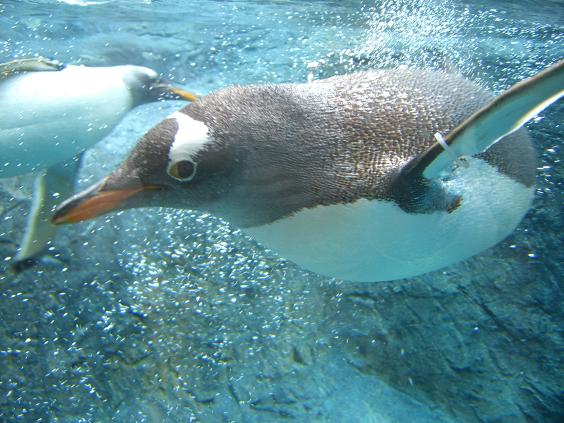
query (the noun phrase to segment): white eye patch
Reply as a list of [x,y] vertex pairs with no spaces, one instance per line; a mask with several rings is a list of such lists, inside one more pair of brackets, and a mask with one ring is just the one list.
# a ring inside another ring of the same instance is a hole
[[169,157],[170,163],[176,163],[185,160],[195,162],[196,155],[204,148],[207,143],[211,142],[209,135],[209,128],[203,122],[196,120],[185,114],[180,112],[175,112],[169,116],[169,119],[176,119],[178,127],[173,143],[169,151]]

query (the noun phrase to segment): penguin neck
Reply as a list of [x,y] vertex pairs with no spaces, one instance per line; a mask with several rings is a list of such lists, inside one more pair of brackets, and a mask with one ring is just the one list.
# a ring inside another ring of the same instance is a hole
[[145,104],[158,101],[159,91],[156,89],[151,89],[151,83],[148,79],[143,77],[145,68],[132,65],[121,65],[107,68],[110,70],[123,80],[124,85],[128,88],[131,98],[131,108],[133,108]]

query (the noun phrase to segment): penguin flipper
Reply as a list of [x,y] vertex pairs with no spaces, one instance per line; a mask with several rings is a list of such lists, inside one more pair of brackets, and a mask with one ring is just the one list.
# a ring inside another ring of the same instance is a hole
[[25,231],[19,251],[14,260],[13,268],[20,268],[22,263],[27,262],[44,252],[56,234],[57,227],[50,223],[50,218],[53,210],[61,198],[66,198],[73,193],[75,183],[82,159],[83,153],[65,162],[59,163],[49,168],[43,173],[37,176],[34,182],[32,203]]
[[420,175],[427,179],[437,178],[441,172],[462,156],[472,156],[483,152],[505,136],[517,130],[543,110],[564,96],[564,59],[528,79],[516,84],[465,120],[453,130],[443,137],[439,134],[435,134],[436,142],[424,153],[407,165],[406,173]]
[[64,69],[65,65],[57,60],[52,60],[40,57],[38,58],[32,58],[20,59],[0,64],[0,81],[16,74],[23,72],[32,72],[55,71],[59,71]]
[[403,210],[416,213],[426,213],[438,210],[454,211],[464,199],[447,194],[436,182],[441,172],[462,158],[482,153],[505,136],[517,130],[539,113],[564,95],[564,59],[532,77],[516,84],[469,117],[444,137],[440,133],[435,134],[436,141],[422,154],[416,157],[405,165],[396,178],[394,184],[394,199]]

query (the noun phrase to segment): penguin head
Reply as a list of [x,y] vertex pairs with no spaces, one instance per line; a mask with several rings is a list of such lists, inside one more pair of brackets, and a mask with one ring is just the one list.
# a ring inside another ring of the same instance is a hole
[[181,209],[189,209],[212,213],[230,220],[238,221],[236,215],[227,211],[237,210],[237,201],[229,201],[235,197],[230,195],[239,163],[230,145],[215,137],[210,129],[201,121],[194,119],[182,112],[176,112],[146,133],[125,161],[112,173],[90,188],[67,200],[59,206],[52,220],[54,224],[74,223],[92,218],[105,213],[132,208],[157,206]]
[[181,89],[171,86],[168,81],[160,77],[158,73],[152,69],[145,67],[130,65],[121,66],[123,70],[123,79],[128,87],[133,98],[133,102],[135,106],[142,104],[163,100],[180,100],[195,101],[198,97]]

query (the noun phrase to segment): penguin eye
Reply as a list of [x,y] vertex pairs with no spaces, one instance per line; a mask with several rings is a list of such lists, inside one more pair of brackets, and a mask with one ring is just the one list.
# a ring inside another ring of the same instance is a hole
[[171,177],[180,181],[184,182],[192,180],[195,175],[196,171],[196,164],[190,160],[180,160],[182,161],[175,162],[169,165],[167,172]]

